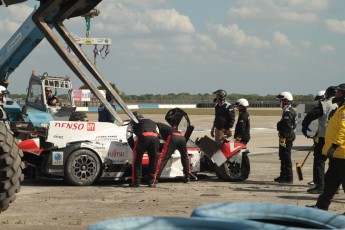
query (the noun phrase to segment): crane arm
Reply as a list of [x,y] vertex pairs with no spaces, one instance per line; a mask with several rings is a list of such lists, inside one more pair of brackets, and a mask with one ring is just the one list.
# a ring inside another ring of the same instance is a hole
[[44,39],[44,35],[36,26],[32,20],[32,16],[36,10],[34,10],[15,33],[12,36],[2,48],[0,51],[0,84],[6,86],[8,85],[7,80],[10,74],[14,72],[15,70],[22,62],[40,42]]

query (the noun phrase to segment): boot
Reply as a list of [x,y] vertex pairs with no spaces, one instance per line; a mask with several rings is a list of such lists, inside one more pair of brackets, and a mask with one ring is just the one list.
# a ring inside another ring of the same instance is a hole
[[322,194],[323,192],[323,187],[317,185],[317,186],[314,187],[307,190],[308,193],[313,194]]
[[282,178],[284,177],[280,176],[275,178],[274,179],[275,182],[279,182],[281,179],[282,181]]
[[282,183],[287,183],[292,184],[293,183],[293,179],[284,177],[277,177],[279,178],[275,178],[275,182]]
[[189,183],[190,181],[190,175],[188,174],[184,176],[183,182],[185,183]]
[[129,187],[136,188],[137,188],[141,185],[138,183],[129,183]]

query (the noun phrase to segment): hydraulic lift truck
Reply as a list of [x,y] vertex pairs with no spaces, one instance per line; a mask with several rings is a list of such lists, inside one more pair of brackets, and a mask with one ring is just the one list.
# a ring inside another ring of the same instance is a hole
[[[0,51],[0,86],[7,88],[9,81],[9,77],[20,64],[45,37],[59,55],[76,75],[106,107],[115,117],[119,124],[124,123],[120,117],[99,91],[89,76],[90,75],[106,90],[111,94],[113,98],[117,103],[133,121],[137,122],[136,118],[110,84],[101,74],[94,64],[91,62],[78,43],[63,24],[64,20],[88,14],[91,11],[102,1],[100,0],[39,0],[39,6],[13,35]],[[18,148],[19,141],[15,138],[10,126],[10,122],[4,110],[5,104],[1,103],[0,120],[0,212],[6,210],[11,202],[15,201],[15,194],[20,191],[20,186],[23,179],[22,171],[24,166],[21,160],[22,153]],[[10,5],[21,3],[27,0],[0,0],[0,7],[11,7]],[[78,58],[78,63],[71,54],[63,45],[67,44],[69,48]],[[0,89],[0,98],[3,99],[8,92]],[[62,42],[54,32],[54,28],[62,39]],[[82,69],[81,64],[82,64],[89,73],[87,73]]]

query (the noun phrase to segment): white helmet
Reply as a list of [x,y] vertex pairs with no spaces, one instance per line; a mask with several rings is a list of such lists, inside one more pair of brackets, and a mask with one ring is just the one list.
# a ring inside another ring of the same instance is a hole
[[282,100],[285,99],[289,101],[293,101],[293,97],[291,93],[289,92],[282,92],[278,95],[277,95],[276,99]]
[[245,99],[244,98],[240,98],[240,100],[239,98],[235,104],[237,106],[241,105],[245,107],[248,107],[249,106],[249,102]]
[[314,99],[314,101],[321,101],[325,99],[325,92],[327,91],[324,90],[322,90],[318,92]]
[[4,86],[0,85],[0,105],[2,105],[6,104],[6,97],[8,93],[9,95],[9,91]]

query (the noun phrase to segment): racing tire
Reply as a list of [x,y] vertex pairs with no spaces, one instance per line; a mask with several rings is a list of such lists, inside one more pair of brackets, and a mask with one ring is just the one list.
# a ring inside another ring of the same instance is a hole
[[218,178],[224,181],[233,182],[240,182],[245,180],[249,177],[250,171],[250,163],[249,158],[247,154],[242,154],[242,161],[241,165],[235,162],[231,162],[228,160],[218,167],[216,167],[216,174]]
[[24,168],[24,164],[22,161],[23,154],[21,150],[19,150],[18,145],[19,144],[18,139],[14,138],[12,132],[7,124],[3,122],[0,122],[0,212],[5,211],[9,206],[16,198],[16,194],[20,191],[21,187],[21,183],[24,178],[22,171]]
[[71,153],[67,160],[65,170],[65,180],[69,183],[73,185],[84,186],[90,185],[97,181],[100,174],[101,168],[100,160],[97,155],[93,152],[89,150],[85,149],[80,149]]

